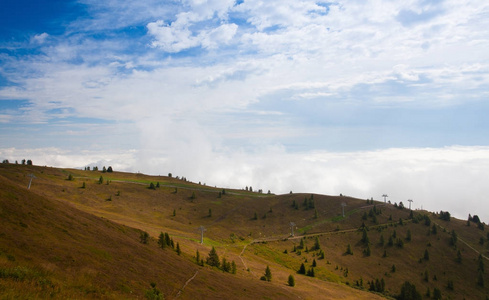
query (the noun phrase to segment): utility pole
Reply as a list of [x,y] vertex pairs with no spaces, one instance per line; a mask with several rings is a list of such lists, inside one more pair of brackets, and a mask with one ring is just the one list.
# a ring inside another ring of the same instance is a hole
[[409,208],[411,211],[411,203],[414,201],[411,199],[406,200],[409,202]]
[[293,222],[290,222],[291,234],[292,238],[294,235],[294,227],[297,225]]
[[387,194],[383,194],[382,196],[384,199],[384,203],[386,203],[386,198],[389,196]]
[[30,180],[28,185],[28,189],[30,189],[33,178],[37,178],[36,177],[35,175],[31,173],[31,174],[28,175],[29,178],[30,176]]
[[206,231],[205,227],[203,226],[201,226],[198,228],[201,233],[201,244],[203,244],[203,239],[204,231]]
[[344,208],[346,205],[346,203],[344,202],[341,203],[342,209],[342,216],[345,217]]

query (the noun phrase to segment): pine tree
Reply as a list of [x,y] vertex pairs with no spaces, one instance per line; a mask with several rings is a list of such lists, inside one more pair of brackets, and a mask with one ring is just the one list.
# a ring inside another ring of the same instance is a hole
[[427,249],[425,249],[424,256],[423,255],[424,260],[427,260],[428,262],[429,258],[429,253]]
[[442,298],[442,297],[440,289],[439,289],[435,287],[433,291],[433,299],[437,300],[441,300]]
[[317,265],[316,261],[317,260],[313,259],[312,267],[316,267]]
[[367,245],[367,248],[365,250],[365,255],[367,256],[371,256],[371,250],[369,245]]
[[315,240],[314,249],[315,250],[319,250],[321,249],[319,239],[320,238],[316,236]]
[[267,268],[266,268],[264,277],[266,278],[266,281],[270,282],[272,279],[272,274],[270,269],[268,265],[267,264]]
[[165,239],[165,235],[161,232],[158,238],[158,244],[160,247],[161,248],[165,248],[167,245]]
[[228,263],[225,257],[222,258],[221,267],[224,272],[230,272],[230,265],[228,265]]
[[483,258],[481,254],[479,254],[478,261],[478,269],[476,269],[480,272],[484,273],[484,263]]
[[461,252],[459,249],[457,252],[456,262],[461,263],[462,261],[462,257]]
[[365,244],[369,244],[369,240],[367,231],[365,227],[364,226],[363,230],[361,242]]
[[298,274],[305,274],[306,272],[305,266],[304,263],[302,263],[298,272]]
[[433,223],[431,233],[434,235],[438,234],[437,233],[437,226],[434,224]]
[[234,260],[233,259],[231,266],[231,272],[232,274],[236,274],[237,270],[237,266]]
[[348,244],[347,247],[346,254],[353,255],[353,252],[350,244]]
[[147,244],[149,239],[149,235],[148,233],[143,231],[143,232],[140,233],[140,242],[143,244]]
[[181,253],[181,251],[179,243],[177,241],[176,247],[176,251],[179,256]]
[[295,280],[293,275],[289,275],[288,280],[288,285],[292,287],[296,286],[295,285]]
[[450,243],[451,246],[456,246],[458,238],[456,233],[453,229],[451,232]]
[[412,238],[410,229],[408,229],[407,232],[406,240],[409,241],[411,241]]
[[404,247],[404,243],[402,239],[398,238],[396,243],[397,247],[402,248]]
[[220,261],[217,252],[213,246],[212,248],[208,255],[206,262],[208,265],[218,267],[220,266]]
[[421,295],[416,289],[415,285],[410,283],[411,282],[406,281],[402,286],[400,295],[398,295],[397,299],[402,300],[420,300],[422,299]]
[[167,246],[171,246],[171,243],[172,241],[168,233],[165,233],[165,241]]
[[478,274],[477,280],[477,284],[482,287],[484,287],[484,279],[483,272],[479,271]]
[[454,289],[454,285],[453,280],[448,280],[447,283],[447,289],[453,291]]
[[196,261],[198,265],[200,262],[200,258],[201,260],[200,255],[200,253],[197,248],[196,253]]

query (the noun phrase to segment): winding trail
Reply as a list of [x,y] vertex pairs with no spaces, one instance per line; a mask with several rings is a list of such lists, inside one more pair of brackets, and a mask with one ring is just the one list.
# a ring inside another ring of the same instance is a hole
[[178,292],[175,298],[175,299],[179,297],[185,288],[197,275],[199,271],[197,270],[193,276],[189,279],[187,280],[183,286]]
[[[243,256],[244,253],[248,245],[252,244],[256,241],[254,240],[244,246],[243,249],[239,255],[239,257],[241,261],[245,268],[245,270],[248,270],[248,267],[245,262],[242,256]],[[255,277],[257,277],[255,273],[254,275],[254,272],[250,270],[250,273]]]

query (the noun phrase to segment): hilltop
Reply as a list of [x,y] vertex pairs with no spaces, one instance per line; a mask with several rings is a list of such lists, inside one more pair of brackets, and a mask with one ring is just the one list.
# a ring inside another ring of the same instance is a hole
[[[409,280],[424,297],[440,292],[443,298],[460,299],[483,299],[489,296],[489,277],[479,269],[488,265],[489,245],[487,230],[478,220],[458,220],[444,214],[412,210],[380,201],[313,194],[264,194],[243,190],[212,187],[166,176],[51,168],[26,165],[0,164],[0,293],[3,298],[141,298],[157,289],[168,299],[222,298],[299,299],[377,299],[393,297],[400,294],[403,283]],[[204,262],[213,246],[220,258],[236,264],[236,275],[196,261],[197,250]],[[167,233],[174,242],[174,247],[161,248],[157,240],[161,233]],[[260,280],[268,265],[273,275],[271,282]],[[314,277],[298,273],[303,263],[307,274],[313,269]],[[287,286],[289,274],[294,276],[295,287]],[[204,243],[200,243],[200,225],[205,228]],[[31,187],[27,189],[30,179],[29,174],[35,174]],[[145,232],[149,235],[146,243],[141,243]]]

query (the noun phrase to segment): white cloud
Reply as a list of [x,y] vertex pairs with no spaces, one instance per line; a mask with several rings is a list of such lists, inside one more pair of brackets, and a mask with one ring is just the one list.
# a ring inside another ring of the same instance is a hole
[[44,33],[39,34],[32,37],[31,39],[31,43],[43,44],[49,36],[49,34],[48,34],[44,32]]
[[236,33],[238,26],[235,24],[224,24],[208,32],[201,33],[201,43],[204,48],[213,49],[217,48],[221,45],[229,44],[227,43],[233,38]]
[[166,25],[163,21],[159,20],[159,21],[150,23],[147,25],[148,31],[155,39],[152,43],[152,47],[159,47],[168,52],[178,52],[199,45],[199,41],[193,36],[191,31],[185,26],[181,26],[178,24],[171,24],[170,26]]

